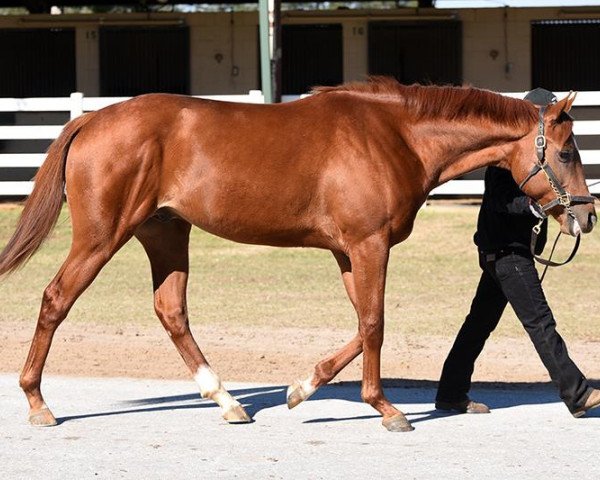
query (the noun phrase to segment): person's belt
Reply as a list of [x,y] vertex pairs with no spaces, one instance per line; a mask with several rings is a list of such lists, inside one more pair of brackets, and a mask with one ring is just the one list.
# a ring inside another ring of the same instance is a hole
[[486,262],[492,262],[497,260],[505,256],[512,254],[518,254],[522,256],[531,257],[530,252],[525,248],[514,247],[510,248],[506,248],[490,251],[479,251],[479,254],[484,257]]

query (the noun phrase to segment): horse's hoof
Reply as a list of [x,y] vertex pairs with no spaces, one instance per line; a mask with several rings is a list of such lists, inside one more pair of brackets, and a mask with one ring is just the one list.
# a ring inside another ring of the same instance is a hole
[[307,398],[307,396],[300,382],[301,381],[296,381],[288,387],[287,392],[287,403],[289,410],[295,407]]
[[58,424],[54,416],[48,408],[46,407],[39,410],[30,412],[29,417],[29,423],[34,426],[39,427],[43,427],[54,426]]
[[288,387],[287,392],[287,400],[288,408],[291,409],[312,396],[316,391],[317,387],[312,386],[309,380],[304,381],[296,380],[293,384]]
[[392,416],[393,417],[384,418],[382,422],[383,426],[390,432],[404,432],[413,431],[414,427],[409,423],[404,414],[399,413]]
[[251,417],[248,415],[242,406],[238,404],[238,405],[233,406],[226,411],[223,415],[224,420],[231,424],[251,423],[252,421]]

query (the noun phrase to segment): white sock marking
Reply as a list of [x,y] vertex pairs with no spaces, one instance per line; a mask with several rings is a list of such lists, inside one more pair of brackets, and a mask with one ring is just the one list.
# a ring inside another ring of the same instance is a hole
[[210,367],[204,366],[200,366],[194,378],[199,387],[202,398],[209,398],[218,403],[224,412],[236,406],[241,404],[231,396],[222,385],[219,377]]
[[303,390],[306,395],[306,398],[310,397],[317,389],[313,385],[312,383],[313,379],[313,374],[306,379],[300,382],[301,385]]

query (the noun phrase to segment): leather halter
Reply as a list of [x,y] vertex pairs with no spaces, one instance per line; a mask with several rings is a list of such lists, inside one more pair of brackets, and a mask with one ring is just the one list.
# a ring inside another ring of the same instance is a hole
[[574,196],[564,189],[551,167],[545,159],[546,140],[544,126],[544,114],[547,106],[542,106],[539,111],[538,134],[535,138],[535,144],[537,161],[523,181],[518,186],[522,190],[523,186],[540,171],[544,173],[551,187],[556,195],[555,199],[543,205],[538,204],[541,210],[543,217],[532,229],[532,235],[530,245],[530,250],[534,258],[540,263],[546,266],[560,266],[570,262],[575,255],[578,249],[580,241],[580,234],[577,235],[575,245],[569,257],[563,262],[555,262],[551,260],[552,254],[548,260],[540,257],[535,254],[535,248],[542,223],[547,217],[547,211],[559,205],[564,207],[570,217],[577,220],[570,206],[579,204],[594,203],[596,199],[594,196]]

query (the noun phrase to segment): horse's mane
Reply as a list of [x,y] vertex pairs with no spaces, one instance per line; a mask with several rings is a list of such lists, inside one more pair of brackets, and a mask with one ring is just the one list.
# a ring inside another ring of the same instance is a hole
[[345,92],[353,95],[372,96],[382,99],[400,102],[418,118],[443,118],[449,120],[465,119],[469,117],[490,119],[510,126],[519,127],[530,126],[537,118],[537,110],[531,103],[517,99],[508,97],[489,91],[467,86],[458,87],[452,86],[426,86],[415,84],[407,86],[401,84],[393,78],[376,76],[370,78],[365,82],[352,82],[333,87],[317,87],[312,90],[314,94],[325,94],[339,92]]

